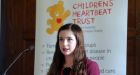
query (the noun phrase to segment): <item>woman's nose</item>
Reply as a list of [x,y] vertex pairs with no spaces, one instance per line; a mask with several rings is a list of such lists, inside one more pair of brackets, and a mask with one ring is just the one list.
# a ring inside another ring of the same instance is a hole
[[63,45],[66,46],[68,45],[68,41],[66,40],[64,40]]

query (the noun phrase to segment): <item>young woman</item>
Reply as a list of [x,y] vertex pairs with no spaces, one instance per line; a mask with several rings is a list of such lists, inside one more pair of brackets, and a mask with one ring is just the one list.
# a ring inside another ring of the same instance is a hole
[[100,73],[99,68],[97,63],[87,58],[85,51],[84,44],[84,39],[82,30],[79,26],[75,24],[70,23],[65,25],[64,25],[58,30],[56,46],[54,55],[53,60],[47,75],[100,75]]

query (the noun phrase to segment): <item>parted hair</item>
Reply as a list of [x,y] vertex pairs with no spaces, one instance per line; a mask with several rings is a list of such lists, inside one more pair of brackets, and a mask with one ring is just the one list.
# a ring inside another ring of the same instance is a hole
[[71,30],[73,33],[75,37],[77,42],[76,47],[73,54],[74,56],[72,69],[71,74],[74,75],[87,75],[86,71],[87,72],[85,61],[86,63],[86,56],[84,44],[84,39],[83,32],[79,25],[71,23],[67,23],[69,24],[66,24],[59,28],[57,35],[57,39],[55,48],[55,52],[53,58],[53,59],[48,72],[47,75],[61,75],[61,73],[63,66],[65,62],[64,55],[61,53],[59,45],[59,35],[60,31],[67,30]]

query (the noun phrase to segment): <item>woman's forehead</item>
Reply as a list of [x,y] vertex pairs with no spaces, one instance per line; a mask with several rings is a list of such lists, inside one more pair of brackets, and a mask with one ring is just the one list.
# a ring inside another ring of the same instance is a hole
[[70,30],[62,30],[61,32],[60,30],[59,37],[73,37],[74,35],[74,33]]

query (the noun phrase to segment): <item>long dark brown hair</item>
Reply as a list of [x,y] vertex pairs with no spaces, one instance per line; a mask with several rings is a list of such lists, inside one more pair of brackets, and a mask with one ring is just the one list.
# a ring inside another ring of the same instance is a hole
[[61,52],[59,46],[59,35],[60,31],[67,30],[71,30],[74,34],[76,38],[77,44],[73,54],[74,56],[72,70],[72,75],[86,75],[86,63],[85,65],[86,59],[86,55],[84,45],[84,39],[82,29],[77,24],[69,23],[64,25],[58,30],[57,39],[57,40],[55,48],[55,52],[53,58],[53,60],[47,75],[60,75],[64,64],[65,62],[64,56]]

